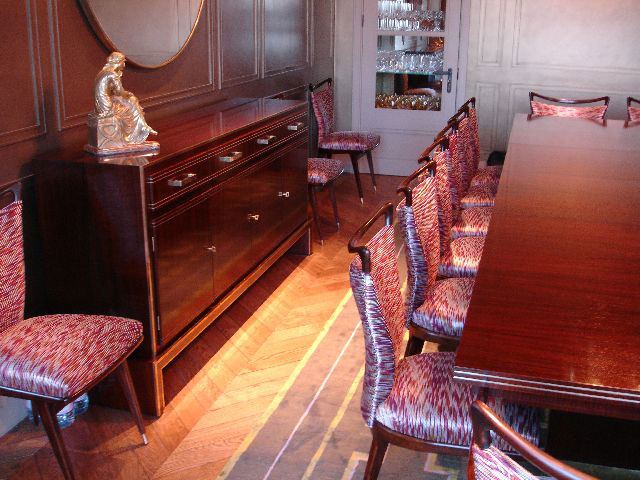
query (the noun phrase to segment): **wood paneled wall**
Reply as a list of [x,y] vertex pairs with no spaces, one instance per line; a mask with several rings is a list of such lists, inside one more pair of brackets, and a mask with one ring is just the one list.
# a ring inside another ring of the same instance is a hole
[[[144,106],[149,123],[167,118],[176,111],[190,109],[228,97],[243,96],[269,96],[288,91],[293,95],[301,95],[301,85],[333,75],[333,0],[205,0],[203,12],[189,45],[175,61],[159,69],[143,69],[128,65],[123,78],[124,87],[136,94]],[[92,107],[93,79],[103,65],[109,52],[97,38],[76,0],[17,0],[4,3],[1,24],[0,61],[3,73],[0,78],[0,185],[30,175],[30,159],[36,155],[62,148],[81,148],[86,140],[86,116]]]

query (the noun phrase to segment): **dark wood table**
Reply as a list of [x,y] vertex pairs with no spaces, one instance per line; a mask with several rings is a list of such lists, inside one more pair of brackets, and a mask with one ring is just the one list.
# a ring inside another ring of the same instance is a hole
[[456,380],[484,387],[494,393],[526,404],[554,409],[640,420],[640,127],[624,129],[622,121],[611,121],[605,126],[587,120],[544,117],[527,121],[525,115],[517,115],[514,121],[504,169],[468,315],[456,359],[454,374]]

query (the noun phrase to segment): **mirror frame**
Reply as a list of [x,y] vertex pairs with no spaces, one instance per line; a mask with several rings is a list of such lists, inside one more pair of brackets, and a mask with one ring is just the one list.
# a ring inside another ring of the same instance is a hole
[[173,61],[182,53],[189,43],[199,23],[202,13],[204,5],[207,0],[200,0],[198,12],[194,23],[189,35],[179,50],[172,56],[160,64],[156,65],[149,65],[143,64],[132,59],[124,52],[119,49],[108,34],[104,30],[99,21],[94,14],[89,4],[89,0],[77,0],[99,40],[111,51],[119,51],[124,54],[128,63],[137,67],[148,69],[157,69],[167,65]]

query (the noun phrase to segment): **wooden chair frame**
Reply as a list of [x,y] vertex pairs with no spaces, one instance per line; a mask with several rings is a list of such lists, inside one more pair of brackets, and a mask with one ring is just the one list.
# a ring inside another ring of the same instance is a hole
[[[71,463],[56,416],[59,411],[67,405],[86,393],[114,372],[116,375],[142,438],[144,446],[149,443],[145,433],[145,426],[128,366],[127,358],[142,343],[142,337],[138,343],[117,360],[111,367],[82,390],[72,397],[62,398],[47,396],[0,386],[0,395],[28,400],[32,401],[32,408],[35,424],[41,418],[54,453],[66,480],[71,480],[77,478],[74,474]],[[21,185],[17,183],[6,188],[0,192],[0,199],[9,193],[13,194],[13,202],[21,199]]]
[[531,118],[533,114],[533,109],[531,104],[534,100],[534,96],[551,102],[568,105],[579,105],[598,102],[603,101],[606,108],[603,114],[603,120],[605,120],[610,100],[610,96],[606,96],[590,99],[571,99],[557,98],[545,96],[532,91],[529,92],[530,107],[531,111],[528,115],[528,119],[532,119]]
[[[579,471],[553,458],[518,434],[506,423],[500,418],[482,401],[477,400],[472,404],[470,413],[473,427],[473,444],[484,450],[491,446],[491,432],[495,433],[507,442],[516,452],[542,471],[560,480],[595,480],[595,478]],[[471,454],[467,476],[469,480],[475,480],[475,474]]]
[[334,216],[337,228],[340,229],[340,224],[335,193],[334,182],[338,177],[330,180],[324,184],[308,184],[309,196],[312,208],[312,211],[320,243],[323,244],[323,239],[319,221],[319,211],[317,199],[317,193],[328,190],[331,203],[333,208]]
[[[358,162],[361,157],[365,154],[367,159],[371,178],[374,191],[378,191],[376,182],[372,156],[372,150],[376,148],[379,144],[378,142],[372,149],[362,151],[344,150],[330,150],[318,148],[318,156],[323,156],[327,158],[331,158],[333,154],[344,154],[349,155],[351,162],[361,203],[364,204],[364,199]],[[314,85],[310,83],[308,86],[309,95],[310,115],[314,130],[317,130],[317,122],[311,101],[311,94],[326,84],[328,88],[332,88],[332,78],[328,78]]]
[[627,98],[627,117],[624,124],[624,127],[627,128],[631,122],[630,109],[632,103],[636,103],[640,104],[640,100],[630,96],[628,97]]

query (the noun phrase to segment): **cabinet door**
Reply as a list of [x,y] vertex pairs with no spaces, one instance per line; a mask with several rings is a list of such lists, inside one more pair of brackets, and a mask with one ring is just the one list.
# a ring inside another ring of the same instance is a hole
[[300,142],[292,149],[285,153],[281,160],[282,164],[281,187],[279,197],[281,205],[278,209],[280,212],[280,221],[277,236],[282,240],[307,220],[308,187],[307,186],[307,168],[308,162],[307,141]]
[[265,165],[251,176],[251,191],[253,206],[253,215],[259,215],[253,218],[252,224],[253,230],[253,245],[252,252],[254,264],[258,262],[268,255],[282,240],[279,229],[283,219],[283,214],[281,202],[282,184],[282,162],[280,157],[274,157],[271,162]]
[[218,297],[248,272],[253,265],[251,238],[252,234],[252,221],[249,216],[252,212],[251,175],[232,180],[218,192],[211,197],[211,224],[216,252],[214,258],[215,296]]
[[160,327],[159,344],[165,344],[172,339],[211,304],[214,290],[213,281],[213,261],[212,252],[208,249],[213,245],[208,222],[209,214],[209,197],[186,208],[177,208],[174,213],[170,213],[153,225],[154,247],[154,267],[156,291],[156,304]]

